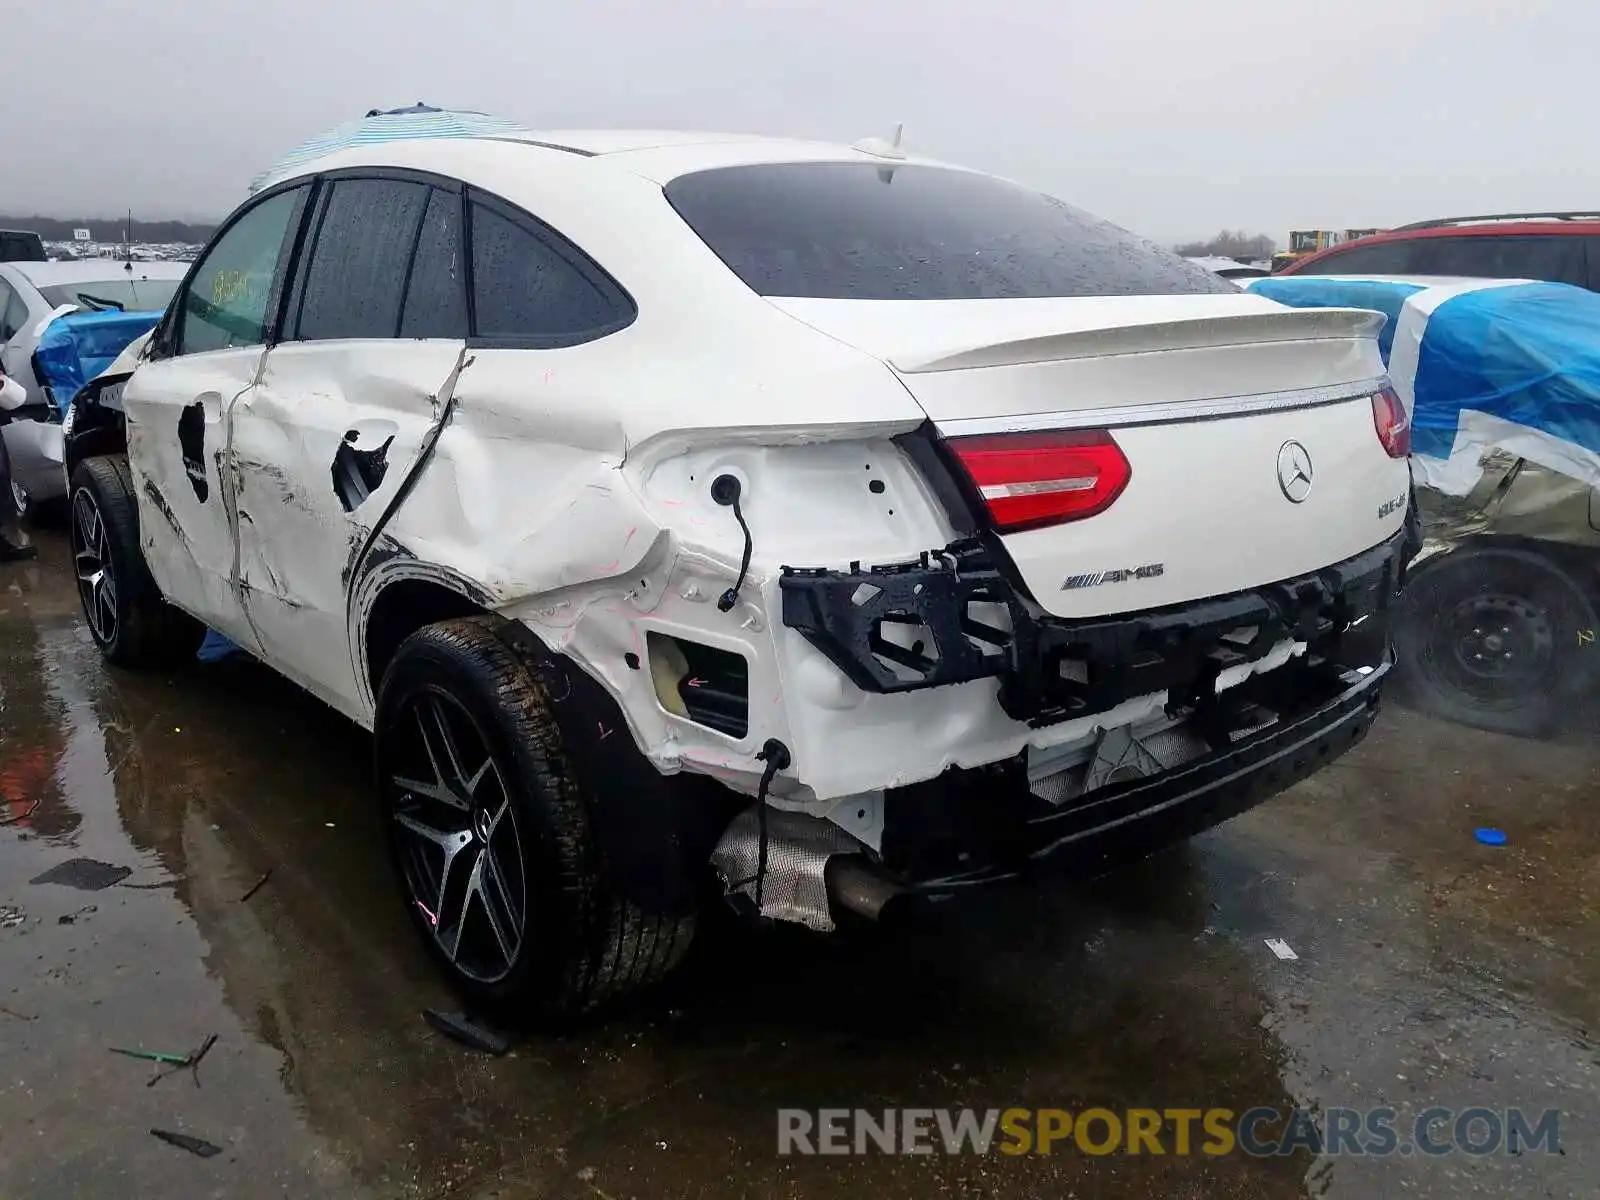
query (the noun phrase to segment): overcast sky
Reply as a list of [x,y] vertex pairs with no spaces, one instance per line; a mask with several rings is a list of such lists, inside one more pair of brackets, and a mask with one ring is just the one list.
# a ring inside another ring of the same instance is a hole
[[249,177],[303,139],[370,109],[417,102],[485,111],[544,128],[614,126],[717,128],[852,140],[906,123],[908,148],[1013,176],[1162,241],[1238,227],[1284,239],[1289,228],[1350,228],[1468,212],[1600,205],[1600,162],[1592,135],[1600,6],[1583,0],[1207,0],[791,0],[528,3],[517,0],[279,0],[277,5],[148,0],[122,8],[18,1],[4,17],[6,112],[0,131],[0,212],[62,216],[116,213],[131,205],[139,217],[219,217],[243,199]]

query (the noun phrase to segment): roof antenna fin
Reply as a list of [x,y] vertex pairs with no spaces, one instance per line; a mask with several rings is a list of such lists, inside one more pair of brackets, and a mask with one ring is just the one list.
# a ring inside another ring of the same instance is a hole
[[903,162],[907,156],[902,146],[904,122],[895,124],[892,140],[875,137],[866,138],[853,143],[853,149],[876,157]]

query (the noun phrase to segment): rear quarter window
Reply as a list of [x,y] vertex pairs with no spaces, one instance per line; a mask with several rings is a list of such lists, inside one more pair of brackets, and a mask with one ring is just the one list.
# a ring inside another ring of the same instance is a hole
[[470,252],[473,306],[473,336],[482,344],[556,349],[595,340],[628,326],[637,314],[630,296],[576,247],[528,215],[485,195],[475,193],[470,208]]
[[1051,197],[983,174],[916,164],[900,166],[849,162],[753,164],[681,175],[665,187],[666,197],[677,213],[746,285],[765,296],[879,300],[980,299],[1234,293],[1235,285],[1145,239]]

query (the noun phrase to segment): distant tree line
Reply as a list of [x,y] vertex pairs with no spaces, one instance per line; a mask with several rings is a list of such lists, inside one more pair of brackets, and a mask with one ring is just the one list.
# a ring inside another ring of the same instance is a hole
[[0,229],[36,231],[44,241],[71,242],[74,228],[89,228],[93,241],[106,244],[119,243],[127,236],[132,242],[201,244],[207,241],[216,228],[215,223],[194,223],[179,221],[154,221],[135,219],[129,225],[125,217],[112,217],[57,219],[40,216],[18,216],[0,215]]
[[1275,240],[1266,234],[1249,235],[1242,230],[1224,230],[1208,240],[1179,245],[1175,248],[1178,253],[1187,256],[1217,256],[1233,258],[1243,261],[1270,258],[1276,248]]

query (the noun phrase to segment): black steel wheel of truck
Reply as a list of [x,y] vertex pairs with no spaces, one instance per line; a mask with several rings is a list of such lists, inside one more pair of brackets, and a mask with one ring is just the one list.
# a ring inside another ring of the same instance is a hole
[[384,674],[375,719],[375,765],[388,844],[410,918],[445,975],[469,1000],[488,1008],[549,1019],[570,1018],[661,979],[682,959],[694,934],[694,918],[651,915],[610,892],[602,877],[585,791],[562,747],[562,731],[544,687],[529,663],[496,632],[496,619],[473,617],[428,625],[404,641]]
[[1394,635],[1397,664],[1396,689],[1411,706],[1470,727],[1521,736],[1546,737],[1561,733],[1594,690],[1599,663],[1595,611],[1579,582],[1550,556],[1520,547],[1472,544],[1424,562],[1410,577],[1399,604]]
[[121,666],[158,666],[191,660],[205,637],[205,628],[183,611],[168,604],[161,595],[146,564],[140,542],[137,508],[127,459],[118,455],[84,459],[72,473],[69,490],[70,508],[69,533],[75,575],[88,629],[105,659]]

